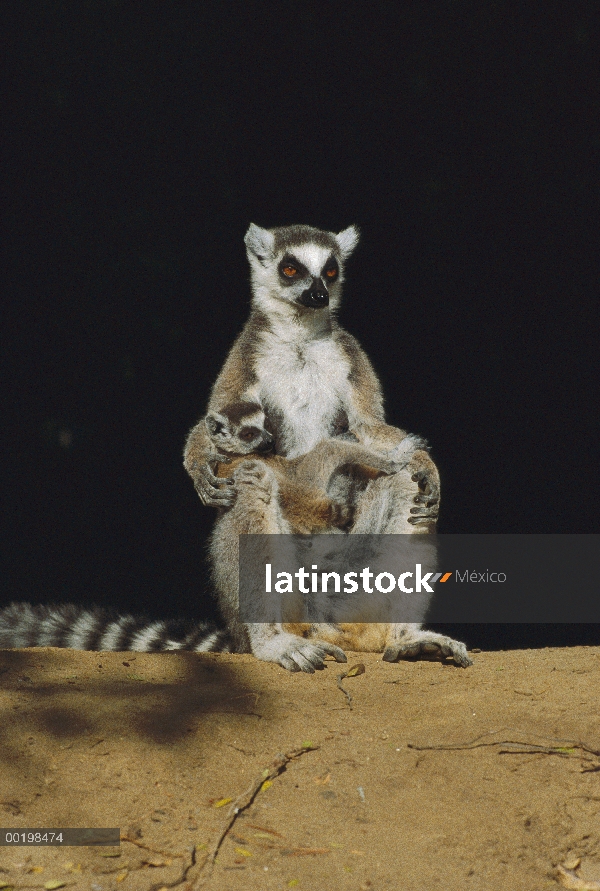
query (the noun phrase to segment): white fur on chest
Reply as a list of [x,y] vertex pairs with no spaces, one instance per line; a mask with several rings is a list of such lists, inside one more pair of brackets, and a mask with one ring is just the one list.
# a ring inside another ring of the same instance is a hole
[[279,450],[291,458],[307,453],[321,440],[331,435],[331,425],[340,409],[348,405],[350,367],[347,359],[337,344],[330,338],[299,343],[284,342],[274,338],[265,344],[265,349],[257,364],[259,399],[267,410],[273,410],[278,423],[278,438],[281,443]]

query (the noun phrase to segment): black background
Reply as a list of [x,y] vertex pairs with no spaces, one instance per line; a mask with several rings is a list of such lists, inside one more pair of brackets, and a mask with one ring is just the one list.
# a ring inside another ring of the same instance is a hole
[[[593,3],[515,5],[504,2],[201,4],[88,0],[15,5],[7,67],[10,83],[5,132],[7,310],[2,327],[4,374],[2,582],[4,600],[97,602],[156,615],[207,615],[212,609],[204,562],[205,541],[214,515],[200,504],[180,461],[186,432],[204,412],[209,390],[249,311],[249,290],[243,236],[250,220],[267,227],[299,222],[337,231],[356,222],[363,235],[348,269],[341,323],[361,341],[383,381],[389,421],[428,438],[443,481],[440,532],[595,532],[598,507],[597,409],[595,400],[598,300],[599,51]],[[465,630],[471,644],[598,640],[598,628]]]

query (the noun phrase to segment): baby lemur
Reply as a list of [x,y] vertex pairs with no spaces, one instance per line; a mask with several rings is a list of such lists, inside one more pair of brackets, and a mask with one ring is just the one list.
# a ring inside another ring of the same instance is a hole
[[[274,436],[267,430],[265,414],[258,402],[240,402],[226,406],[219,412],[210,412],[205,419],[206,427],[218,457],[217,477],[221,479],[231,476],[240,465],[251,458],[258,459],[273,471],[279,487],[279,498],[284,517],[295,534],[309,534],[337,528],[346,529],[352,524],[354,513],[350,487],[344,485],[343,478],[368,481],[384,474],[395,473],[407,466],[408,459],[402,460],[403,450],[400,446],[386,456],[376,454],[374,450],[362,446],[352,434],[346,431],[346,424],[340,419],[340,433],[337,437],[321,441],[307,454],[292,459],[273,454]],[[327,494],[330,487],[339,494],[337,498]]]

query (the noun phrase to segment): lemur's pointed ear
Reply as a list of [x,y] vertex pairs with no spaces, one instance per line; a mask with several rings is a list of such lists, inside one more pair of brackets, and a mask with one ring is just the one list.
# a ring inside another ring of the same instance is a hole
[[247,231],[244,239],[248,253],[253,255],[260,261],[267,259],[272,259],[274,255],[274,235],[269,231],[251,223]]
[[339,246],[342,257],[345,260],[352,254],[358,243],[360,236],[360,232],[356,226],[353,225],[340,232],[336,236],[336,240]]
[[209,435],[213,436],[222,431],[225,425],[225,419],[216,413],[208,413],[205,418],[205,424]]

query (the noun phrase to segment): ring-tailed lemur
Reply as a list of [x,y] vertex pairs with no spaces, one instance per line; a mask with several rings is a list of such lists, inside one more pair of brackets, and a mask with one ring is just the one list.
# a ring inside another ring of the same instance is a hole
[[[411,473],[396,473],[370,481],[357,495],[352,533],[434,533],[439,503],[439,477],[435,465],[419,439],[385,423],[381,386],[367,357],[355,339],[338,325],[336,315],[341,298],[344,264],[358,243],[358,230],[352,226],[337,234],[301,225],[267,230],[251,224],[244,238],[251,270],[253,300],[250,318],[231,351],[210,395],[207,415],[218,415],[232,403],[257,402],[269,419],[277,454],[293,459],[306,454],[334,434],[340,413],[347,417],[350,431],[363,446],[382,454],[404,443]],[[337,640],[309,639],[285,630],[282,624],[246,624],[240,621],[238,579],[239,535],[246,533],[281,533],[290,531],[281,503],[277,474],[263,462],[250,470],[242,464],[232,479],[215,475],[219,457],[203,419],[189,433],[183,460],[203,503],[220,508],[209,544],[212,570],[219,603],[236,651],[254,653],[259,659],[276,662],[291,670],[315,671],[327,655],[346,662]],[[434,650],[451,655],[460,666],[471,664],[464,644],[422,628],[416,623],[387,626],[383,647],[385,661]]]
[[[278,454],[297,459],[334,434],[340,413],[348,418],[350,430],[362,445],[382,454],[401,444],[408,447],[409,471],[372,479],[358,495],[352,533],[434,533],[439,501],[439,479],[436,467],[418,439],[408,439],[404,431],[385,425],[381,388],[370,363],[355,339],[337,325],[336,312],[340,299],[344,264],[359,240],[355,226],[336,234],[300,225],[270,230],[251,225],[244,239],[252,271],[253,307],[250,319],[232,349],[212,391],[207,411],[217,413],[233,402],[258,402],[270,419]],[[185,631],[166,623],[149,623],[127,616],[116,619],[102,611],[71,606],[43,607],[15,604],[0,612],[0,646],[67,646],[84,649],[151,651],[169,649],[252,652],[260,659],[277,662],[290,670],[314,671],[328,655],[347,661],[338,644],[351,646],[342,627],[332,629],[335,643],[315,629],[322,639],[306,639],[279,626],[244,626],[239,620],[237,605],[238,535],[243,532],[288,532],[279,500],[278,482],[272,469],[263,464],[257,473],[241,466],[231,480],[217,478],[213,472],[217,455],[203,419],[188,435],[184,462],[203,503],[230,509],[220,511],[211,538],[211,557],[218,596],[227,626],[226,633],[202,622]],[[462,665],[470,664],[464,644],[412,624],[392,625],[374,648],[363,634],[362,649],[385,649],[384,658],[388,661],[435,650]]]

